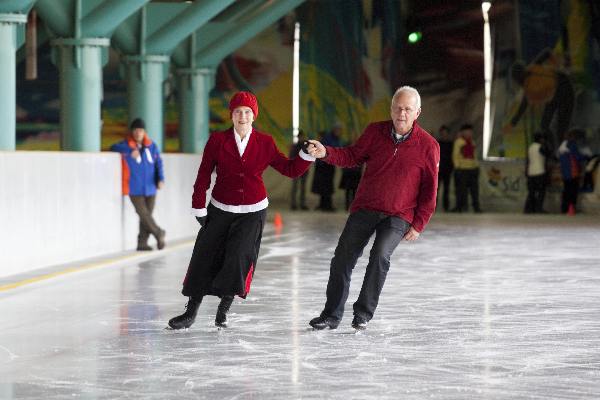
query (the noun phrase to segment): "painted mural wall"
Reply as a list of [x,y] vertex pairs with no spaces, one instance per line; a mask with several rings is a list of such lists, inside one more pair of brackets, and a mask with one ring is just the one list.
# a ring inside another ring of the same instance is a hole
[[586,134],[578,139],[580,147],[585,149],[590,155],[600,153],[600,120],[596,117],[600,111],[600,3],[593,0],[519,0],[517,8],[519,41],[520,45],[515,48],[513,61],[496,64],[497,72],[494,90],[495,108],[495,126],[490,155],[518,158],[523,158],[535,132],[540,132],[546,135],[551,146],[555,150],[563,139],[567,130],[573,127],[581,127]]
[[[293,27],[297,20],[301,25],[301,127],[313,138],[338,122],[343,125],[343,141],[352,143],[369,121],[388,118],[389,103],[394,89],[403,84],[414,85],[422,92],[424,108],[419,122],[433,133],[443,123],[455,130],[464,122],[473,123],[480,144],[483,103],[483,80],[482,21],[479,1],[427,1],[361,0],[325,1],[309,0],[294,12],[260,34],[222,62],[217,71],[216,85],[210,98],[211,130],[229,127],[228,100],[233,92],[242,89],[254,91],[260,100],[261,114],[255,126],[272,134],[283,149],[291,142]],[[491,10],[495,61],[493,94],[494,126],[490,155],[522,159],[534,132],[547,129],[556,145],[566,127],[576,125],[585,128],[586,137],[582,139],[593,153],[600,152],[600,122],[594,117],[600,110],[600,4],[593,0],[497,0]],[[59,109],[57,68],[50,62],[50,46],[44,43],[39,50],[39,78],[33,82],[24,80],[24,61],[18,64],[17,101],[17,149],[59,149]],[[102,105],[102,148],[106,149],[126,132],[127,110],[125,90],[118,54],[112,50],[109,63],[104,70],[104,97]],[[165,150],[175,152],[179,149],[175,86],[170,78],[165,84]],[[411,31],[421,32],[422,40],[412,44],[406,39]]]
[[[353,0],[344,2],[322,2],[310,1],[260,34],[222,62],[217,71],[216,84],[210,100],[211,130],[222,129],[230,126],[227,104],[232,93],[238,90],[250,90],[257,94],[261,109],[260,117],[256,123],[257,128],[270,132],[283,147],[291,141],[293,33],[294,23],[300,21],[302,30],[301,49],[301,127],[312,137],[316,137],[318,132],[330,129],[335,122],[343,123],[345,139],[351,140],[357,136],[369,120],[386,118],[388,114],[391,81],[397,78],[391,65],[398,49],[401,20],[398,2]],[[59,116],[58,71],[51,61],[49,44],[45,43],[39,48],[39,77],[34,81],[24,80],[24,61],[18,64],[18,114],[17,150],[59,150]],[[126,85],[120,72],[119,55],[112,49],[109,62],[104,69],[104,98],[102,104],[102,148],[106,149],[126,132],[127,112]],[[165,84],[165,151],[177,151],[179,147],[176,101],[176,88],[171,77]]]

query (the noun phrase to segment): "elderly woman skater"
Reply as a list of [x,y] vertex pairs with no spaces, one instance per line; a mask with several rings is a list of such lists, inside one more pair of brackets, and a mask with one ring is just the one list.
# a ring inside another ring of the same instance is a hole
[[[252,124],[258,115],[258,104],[255,96],[248,92],[238,92],[232,98],[229,105],[233,127],[225,131],[213,133],[207,142],[195,184],[192,200],[193,213],[202,227],[198,233],[193,252],[183,284],[182,294],[188,297],[185,313],[169,320],[169,326],[173,329],[188,328],[193,324],[203,297],[207,295],[213,295],[222,298],[216,312],[215,325],[219,327],[227,327],[227,314],[235,296],[244,298],[248,295],[255,270],[266,216],[268,201],[262,174],[269,165],[283,175],[293,178],[301,176],[315,159],[301,149],[299,156],[290,160],[279,151],[272,137],[253,128]],[[216,179],[209,205],[206,207],[206,193],[209,188],[212,170],[216,170]]]

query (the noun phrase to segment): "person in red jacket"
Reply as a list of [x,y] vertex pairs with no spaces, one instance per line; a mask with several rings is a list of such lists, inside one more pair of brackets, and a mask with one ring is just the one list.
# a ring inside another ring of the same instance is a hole
[[309,154],[326,162],[345,168],[355,167],[365,163],[366,167],[350,209],[350,214],[338,242],[331,264],[324,308],[320,315],[308,322],[314,329],[337,328],[343,316],[345,303],[348,298],[351,273],[371,236],[375,237],[360,294],[353,307],[354,315],[351,326],[357,329],[366,329],[367,324],[374,314],[390,265],[390,257],[401,240],[415,241],[427,224],[435,209],[440,155],[439,143],[416,123],[421,110],[418,90],[405,85],[395,92],[391,105],[391,120],[370,124],[354,145],[342,148],[325,146],[310,139]]
[[[250,92],[238,92],[231,99],[229,106],[233,127],[225,131],[212,133],[205,147],[194,187],[192,199],[192,211],[201,225],[183,284],[182,295],[189,297],[184,314],[171,319],[168,324],[173,329],[188,328],[193,324],[203,297],[211,294],[221,298],[214,324],[219,327],[227,327],[227,314],[235,295],[246,299],[255,272],[268,203],[267,192],[261,175],[270,166],[283,175],[293,178],[303,175],[315,159],[301,150],[298,157],[290,160],[279,151],[272,137],[253,128],[252,124],[258,115],[257,98]],[[213,170],[217,178],[207,207],[207,197]]]

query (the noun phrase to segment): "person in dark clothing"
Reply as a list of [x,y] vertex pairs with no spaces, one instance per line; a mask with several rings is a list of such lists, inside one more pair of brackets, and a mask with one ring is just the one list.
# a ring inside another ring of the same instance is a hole
[[[299,177],[292,180],[291,197],[291,210],[298,210],[298,199],[299,201],[299,208],[302,210],[308,210],[306,203],[306,194],[305,190],[306,186],[306,182],[308,175],[308,169],[304,174]],[[291,159],[295,158],[300,152],[307,137],[301,128],[298,133],[297,142],[291,145],[288,157]]]
[[[201,226],[183,284],[182,294],[189,299],[184,313],[169,320],[168,324],[173,329],[189,328],[194,322],[204,295],[213,295],[221,298],[215,318],[215,326],[227,327],[227,314],[236,295],[244,299],[248,295],[256,267],[268,205],[267,193],[262,177],[263,172],[270,166],[283,175],[293,178],[303,175],[315,159],[302,151],[292,161],[279,151],[272,137],[253,128],[252,124],[258,115],[258,105],[256,97],[251,92],[238,92],[230,100],[229,108],[233,126],[227,130],[211,134],[204,150],[192,197],[192,211]],[[208,206],[206,200],[211,184],[212,171],[216,171],[216,179]]]
[[442,203],[444,211],[449,211],[449,203],[450,185],[453,169],[452,156],[453,144],[453,140],[449,129],[446,125],[442,125],[439,129],[439,134],[437,140],[440,147],[440,162],[438,178],[438,192],[443,185]]
[[526,164],[527,187],[528,193],[524,209],[524,213],[545,213],[543,206],[547,182],[547,177],[546,168],[547,158],[550,154],[545,142],[545,137],[540,131],[534,134],[534,142],[529,146]]
[[139,230],[136,250],[141,251],[151,251],[152,247],[148,246],[148,240],[151,234],[156,238],[158,250],[165,248],[165,237],[166,233],[156,222],[152,215],[155,205],[157,189],[162,189],[164,185],[163,163],[158,147],[150,139],[145,129],[145,122],[140,118],[135,118],[130,125],[130,134],[126,139],[111,146],[111,151],[119,152],[122,156],[123,180],[122,185],[123,195],[128,195],[139,217]]
[[339,239],[331,264],[325,305],[320,315],[308,322],[314,329],[337,328],[343,316],[345,304],[348,297],[352,271],[371,237],[375,235],[360,294],[353,307],[354,315],[351,325],[357,330],[365,329],[373,316],[390,266],[391,255],[402,240],[413,241],[419,237],[435,210],[437,191],[439,155],[439,146],[434,138],[417,124],[416,120],[421,110],[419,93],[413,87],[403,86],[394,93],[390,109],[391,120],[370,124],[354,145],[338,148],[323,145],[311,139],[313,146],[309,146],[309,154],[326,162],[343,167],[354,167],[365,164],[365,170],[343,231]]
[[354,168],[343,168],[339,188],[345,190],[345,210],[348,211],[353,200],[354,200],[359,183],[362,173],[362,167],[356,167]]
[[[334,188],[335,166],[327,163],[320,160],[316,160],[311,191],[320,196],[319,204],[316,209],[323,211],[330,212],[336,211],[331,200],[334,193]],[[341,123],[336,123],[330,132],[323,136],[321,143],[328,146],[337,147],[341,146]]]

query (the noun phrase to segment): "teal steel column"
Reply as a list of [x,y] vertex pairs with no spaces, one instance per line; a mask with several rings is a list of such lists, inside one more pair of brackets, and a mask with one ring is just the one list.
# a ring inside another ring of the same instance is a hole
[[124,57],[124,61],[126,68],[128,87],[128,113],[130,122],[136,118],[141,118],[145,120],[147,133],[160,149],[164,150],[164,117],[163,86],[165,79],[169,61],[169,56],[153,55],[147,55],[143,56],[128,56]]
[[[236,21],[235,28],[230,31],[224,36],[216,40],[212,41],[210,45],[196,52],[195,59],[197,65],[215,65],[219,63],[227,56],[232,53],[252,38],[282,17],[301,4],[305,0],[279,0],[276,2],[266,2],[261,9],[257,9],[256,13],[244,20]],[[203,40],[200,36],[198,39]]]
[[0,150],[15,150],[16,146],[16,62],[17,40],[17,32],[18,24],[26,23],[27,19],[27,15],[17,14],[0,14]]
[[101,150],[101,101],[103,92],[102,77],[103,57],[102,53],[104,48],[109,46],[110,41],[106,38],[83,38],[79,39],[67,38],[54,39],[51,44],[57,48],[57,58],[56,63],[59,70],[61,137],[61,149],[71,151],[82,151],[97,152]]
[[179,123],[180,151],[186,153],[200,153],[204,148],[208,139],[210,119],[209,102],[209,95],[212,88],[214,88],[216,68],[213,67],[209,68],[202,68],[180,69],[176,71],[177,77],[179,109]]

